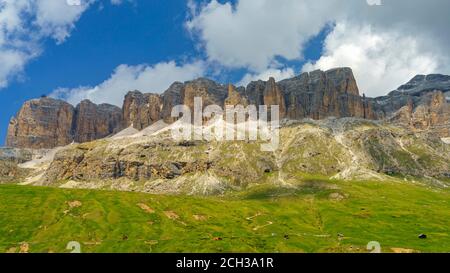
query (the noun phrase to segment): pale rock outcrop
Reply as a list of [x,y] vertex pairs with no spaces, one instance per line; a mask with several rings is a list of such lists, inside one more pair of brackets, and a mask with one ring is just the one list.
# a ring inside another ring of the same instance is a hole
[[228,87],[228,96],[225,101],[224,103],[225,107],[227,105],[234,106],[241,105],[245,107],[248,106],[248,102],[246,98],[241,95],[236,89],[236,87],[231,84],[229,84]]
[[141,130],[149,126],[161,118],[162,106],[162,100],[160,96],[156,94],[144,94],[138,91],[134,91],[128,93],[125,97],[123,107],[124,127],[132,126],[137,129]]
[[98,139],[106,137],[120,130],[121,128],[123,118],[121,108],[112,105],[104,104],[97,105],[88,100],[85,100],[78,104],[75,110],[75,124],[74,141],[79,143],[92,141]]
[[408,104],[396,112],[390,119],[390,121],[407,127],[413,131],[428,131],[436,133],[439,137],[450,137],[450,105],[447,101],[443,91],[432,91],[421,96],[419,100],[415,105],[412,98],[408,99]]
[[123,119],[121,110],[118,107],[106,104],[97,105],[87,100],[83,101],[75,108],[71,105],[63,101],[50,98],[45,97],[25,102],[16,117],[11,119],[8,130],[7,137],[6,146],[18,148],[45,149],[49,149],[60,146],[64,146],[73,142],[85,142],[94,140],[108,136],[119,130],[122,126]]
[[73,106],[63,101],[44,97],[45,98],[36,99],[25,102],[15,118],[11,119],[8,130],[6,145],[10,147],[28,148],[41,149],[50,148],[67,145],[73,141],[73,127],[75,110]]

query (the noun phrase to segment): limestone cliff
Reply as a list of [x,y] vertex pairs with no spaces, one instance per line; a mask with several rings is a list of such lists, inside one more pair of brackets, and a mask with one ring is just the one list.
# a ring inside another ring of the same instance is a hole
[[68,103],[50,98],[41,98],[32,100],[25,102],[16,117],[11,119],[8,130],[6,145],[10,147],[35,148],[36,149],[49,148],[66,145],[73,141],[73,134],[72,134],[75,111],[74,107]]
[[129,92],[125,97],[122,109],[109,105],[96,105],[88,101],[81,102],[76,108],[65,102],[49,98],[43,98],[26,102],[15,118],[11,119],[8,131],[7,146],[25,148],[49,148],[65,145],[73,141],[86,142],[105,137],[123,128],[132,126],[139,131],[161,120],[170,123],[176,121],[170,116],[173,106],[184,104],[192,109],[194,105],[194,97],[203,98],[203,108],[213,103],[220,106],[233,105],[279,105],[280,117],[295,120],[310,118],[317,120],[333,117],[341,118],[350,117],[369,119],[383,119],[408,126],[417,130],[433,129],[444,137],[450,137],[448,101],[450,97],[450,76],[438,75],[419,75],[386,96],[375,98],[366,98],[359,89],[351,68],[337,68],[326,71],[315,71],[277,82],[272,77],[267,81],[254,81],[243,87],[226,86],[205,78],[201,78],[183,83],[175,82],[162,94],[144,94],[138,91]]
[[439,136],[444,137],[450,137],[450,105],[447,101],[442,91],[433,91],[422,96],[420,102],[414,103],[413,99],[409,98],[407,105],[398,110],[390,119],[391,122],[397,123],[405,126],[414,131],[424,131],[433,132]]
[[134,91],[128,93],[125,97],[123,107],[123,114],[125,127],[128,127],[132,125],[135,129],[141,130],[149,126],[161,118],[162,106],[162,101],[160,96],[156,94],[143,94],[138,91]]
[[69,144],[74,141],[79,142],[86,142],[105,137],[121,129],[123,117],[120,108],[108,104],[97,105],[87,100],[83,101],[75,108],[71,105],[63,101],[50,98],[45,97],[25,102],[16,117],[11,119],[8,130],[6,145],[9,147],[38,149],[48,149]]
[[227,105],[234,106],[241,105],[245,107],[248,106],[248,102],[246,98],[241,95],[236,89],[236,87],[230,84],[229,83],[228,90],[228,96],[225,101],[224,103],[225,107]]
[[285,95],[287,108],[287,117],[294,119],[308,118],[321,119],[332,116],[335,117],[357,117],[371,119],[377,118],[373,113],[371,104],[364,100],[365,97],[361,97],[359,91],[356,81],[350,68],[340,68],[327,71],[316,70],[310,73],[304,73],[297,77],[279,82],[280,87]]
[[79,143],[86,142],[106,137],[114,132],[120,131],[123,118],[121,108],[112,105],[104,104],[97,105],[87,100],[85,100],[78,104],[75,110],[75,118],[74,125],[75,129],[74,134],[74,141]]

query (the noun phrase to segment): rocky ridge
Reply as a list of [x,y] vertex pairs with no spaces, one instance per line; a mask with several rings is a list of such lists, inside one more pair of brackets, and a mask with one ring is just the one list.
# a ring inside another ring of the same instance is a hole
[[97,105],[87,100],[83,101],[75,107],[63,101],[46,97],[25,102],[16,117],[12,118],[9,124],[6,142],[6,146],[18,148],[47,149],[60,146],[64,146],[73,142],[85,142],[103,138],[113,133],[118,131],[122,128],[123,118],[121,108],[106,104]]
[[159,120],[163,120],[169,123],[175,121],[171,116],[172,106],[184,104],[192,109],[195,97],[202,97],[204,107],[213,104],[221,106],[242,104],[269,105],[280,105],[280,118],[300,119],[305,118],[323,119],[330,116],[341,117],[348,117],[375,118],[370,105],[364,102],[364,98],[359,95],[359,90],[350,68],[342,68],[324,72],[318,71],[303,74],[298,77],[276,83],[272,77],[268,82],[260,81],[250,83],[247,88],[222,85],[210,80],[203,78],[184,83],[174,83],[162,94],[144,94],[138,91],[129,92],[125,97],[122,109],[106,104],[96,105],[89,101],[85,100],[75,107],[65,102],[49,98],[43,98],[29,101],[25,103],[15,118],[11,119],[8,131],[7,146],[23,148],[50,148],[67,145],[73,141],[78,142],[86,142],[102,138],[130,125],[139,130],[146,128]]
[[386,120],[413,130],[429,130],[437,132],[442,137],[450,137],[449,93],[450,87],[450,76],[438,75],[416,76],[411,81],[385,96],[376,98],[366,98],[360,91],[350,68],[337,68],[326,71],[315,71],[277,82],[272,78],[267,81],[255,81],[243,87],[226,86],[204,78],[183,83],[175,82],[163,94],[145,93],[138,91],[129,92],[125,97],[122,109],[107,104],[97,105],[85,100],[75,107],[65,102],[49,98],[43,98],[26,102],[16,117],[11,120],[8,130],[7,146],[22,148],[50,148],[66,145],[74,141],[81,143],[103,138],[125,128],[132,127],[140,131],[160,120],[171,123],[176,120],[170,116],[173,106],[184,104],[192,109],[195,97],[202,97],[204,107],[214,103],[220,106],[233,105],[280,105],[280,118],[295,120],[308,118],[319,120],[331,117],[341,118],[350,117],[372,120]]

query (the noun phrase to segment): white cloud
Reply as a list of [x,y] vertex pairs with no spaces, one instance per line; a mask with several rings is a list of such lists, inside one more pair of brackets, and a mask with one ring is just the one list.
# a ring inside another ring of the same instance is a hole
[[71,104],[75,105],[84,99],[88,99],[96,103],[110,103],[121,107],[123,102],[124,95],[129,91],[138,90],[146,92],[160,93],[164,91],[175,81],[188,81],[203,75],[205,68],[204,63],[200,61],[179,66],[174,61],[160,63],[153,66],[143,65],[131,66],[125,65],[121,65],[117,67],[111,77],[102,83],[94,87],[81,87],[72,89],[64,88],[60,88],[54,91],[50,96],[66,100]]
[[28,58],[24,54],[19,51],[11,50],[7,50],[3,51],[0,51],[0,88],[2,88],[6,87],[8,83],[7,80],[7,76],[13,73],[19,72],[23,69],[24,61]]
[[[58,43],[62,43],[70,36],[70,32],[74,29],[76,23],[84,12],[97,0],[82,0],[80,5],[69,5],[67,0],[0,0],[0,88],[7,87],[12,78],[16,77],[22,73],[25,66],[30,60],[39,56],[43,49],[42,46],[44,40],[48,38],[53,38]],[[121,4],[116,0],[111,0],[113,4]]]
[[36,18],[35,22],[44,36],[50,36],[59,42],[63,42],[70,34],[70,32],[74,27],[75,22],[79,19],[83,12],[88,9],[90,5],[94,2],[93,0],[85,1],[78,5],[69,5],[66,0],[40,0],[36,2]]
[[365,0],[348,0],[344,1],[328,0],[319,1],[313,0],[238,0],[234,6],[228,2],[222,4],[212,0],[208,4],[198,7],[190,2],[189,7],[193,15],[187,22],[188,29],[199,37],[200,45],[205,49],[209,61],[218,63],[228,68],[249,68],[254,75],[276,66],[280,56],[288,60],[298,60],[302,58],[305,43],[330,24],[337,26],[328,35],[325,43],[324,54],[316,63],[309,62],[303,70],[318,68],[326,69],[336,66],[349,66],[354,69],[362,90],[371,95],[380,95],[390,91],[409,80],[413,76],[420,73],[450,73],[450,27],[450,17],[447,13],[450,9],[450,1],[440,0],[383,0],[381,5],[371,5]]
[[331,34],[326,38],[324,54],[316,63],[308,63],[302,68],[305,72],[317,69],[327,70],[333,68],[341,66],[347,66],[351,67],[359,84],[360,90],[370,96],[378,96],[383,95],[399,86],[418,74],[427,74],[435,72],[439,68],[438,58],[431,52],[424,50],[415,37],[402,35],[396,32],[373,32],[370,26],[356,26],[343,23],[338,23]]
[[22,35],[25,26],[22,18],[24,14],[29,12],[32,9],[30,1],[20,0],[6,0],[0,3],[0,88],[6,87],[8,83],[8,79],[14,74],[22,71],[24,65],[29,58],[30,55],[34,55],[21,41],[14,37],[16,36]]
[[251,81],[263,80],[266,81],[271,77],[275,78],[276,81],[278,81],[289,78],[295,76],[295,72],[292,68],[288,68],[282,69],[271,68],[256,74],[253,74],[249,73],[245,75],[244,76],[237,84],[239,86],[244,86],[248,85]]
[[[220,4],[216,0],[212,0],[209,4],[201,8],[198,14],[194,14],[187,24],[188,29],[199,35],[210,61],[216,61],[228,67],[234,68],[239,67],[246,67],[256,72],[262,72],[272,65],[278,55],[287,59],[300,59],[302,55],[302,50],[305,42],[319,32],[328,21],[333,12],[333,8],[339,1],[327,0],[328,6],[323,4],[322,1],[310,0],[303,1],[293,0],[274,1],[270,0],[239,0],[234,8],[230,3]],[[193,10],[192,1],[189,7]]]

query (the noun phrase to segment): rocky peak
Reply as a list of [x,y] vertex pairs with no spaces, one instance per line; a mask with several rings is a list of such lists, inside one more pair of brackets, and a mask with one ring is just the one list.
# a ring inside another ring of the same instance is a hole
[[443,137],[450,137],[450,105],[446,100],[444,93],[441,91],[432,91],[423,95],[418,102],[414,106],[413,97],[410,97],[407,105],[398,110],[390,119],[390,121],[409,127],[412,131],[432,131],[437,135]]
[[419,96],[424,93],[431,92],[435,90],[439,90],[445,93],[450,92],[450,76],[439,74],[431,74],[429,75],[417,75],[407,83],[404,85],[400,86],[397,90],[392,92],[399,92],[406,93],[413,96]]
[[217,83],[214,81],[204,78],[199,78],[199,79],[185,83],[185,88],[189,88],[190,87],[197,91],[194,92],[204,92],[203,95],[207,94],[208,97],[215,103],[219,105],[223,103],[227,96],[228,90],[227,86]]
[[[68,103],[50,98],[43,98],[26,102],[15,118],[11,119],[8,130],[7,145],[12,147],[35,148],[51,148],[68,144],[73,141],[84,142],[107,136],[120,129],[132,125],[136,129],[141,130],[161,119],[168,123],[176,121],[171,116],[172,107],[183,104],[193,109],[195,97],[202,97],[204,107],[211,104],[224,105],[280,105],[280,118],[287,118],[296,120],[305,118],[322,119],[329,117],[352,117],[370,119],[390,118],[396,115],[392,120],[402,120],[409,124],[417,124],[417,128],[424,128],[429,125],[435,127],[439,124],[448,127],[448,102],[450,95],[450,76],[436,74],[416,76],[409,82],[387,96],[372,99],[361,95],[351,68],[337,68],[326,71],[318,70],[301,74],[295,77],[277,82],[272,77],[267,81],[253,81],[245,87],[226,86],[205,78],[201,78],[183,83],[175,82],[162,94],[142,93],[138,91],[131,91],[124,97],[123,109],[107,104],[97,105],[89,101],[83,101],[75,108]],[[401,109],[402,113],[396,113]]]
[[218,84],[213,81],[201,78],[196,80],[185,83],[183,88],[181,97],[182,99],[182,104],[188,106],[191,110],[194,109],[194,97],[202,97],[203,107],[214,104],[219,105],[223,105],[228,93],[226,86]]
[[74,137],[74,142],[87,142],[108,136],[116,131],[121,129],[122,121],[123,120],[122,111],[119,107],[108,104],[103,104],[97,105],[88,100],[84,100],[77,105],[75,110]]
[[86,99],[78,104],[76,108],[66,102],[51,98],[43,97],[45,98],[35,99],[25,102],[16,117],[11,119],[8,130],[6,145],[10,147],[40,149],[47,149],[66,145],[72,143],[73,141],[82,142],[90,141],[108,136],[120,128],[123,120],[121,111],[118,107],[106,104],[97,105]]
[[225,107],[227,105],[235,106],[238,105],[247,106],[248,104],[248,103],[247,99],[242,97],[241,95],[232,84],[229,84],[228,87],[228,96],[224,103]]
[[128,93],[125,97],[123,107],[124,127],[128,127],[132,125],[135,129],[141,130],[149,126],[161,118],[162,104],[162,98],[157,94],[147,93],[149,94],[144,94],[138,91],[133,91]]
[[15,118],[10,121],[7,137],[6,145],[10,147],[23,147],[36,149],[51,148],[68,144],[72,142],[73,138],[72,134],[73,130],[74,115],[75,111],[73,106],[63,101],[45,97],[39,99],[35,99],[25,102]]
[[321,119],[328,117],[356,117],[372,119],[376,118],[372,110],[372,105],[360,95],[356,80],[350,68],[339,68],[326,71],[317,70],[312,72],[302,74],[293,78],[280,81],[278,84],[285,97],[287,112],[287,117],[294,119],[308,118]]
[[433,92],[438,91],[442,93],[441,99],[444,100],[450,101],[450,76],[438,74],[431,74],[429,75],[418,75],[413,78],[407,83],[399,87],[398,89],[391,92],[386,96],[384,96],[373,99],[375,108],[375,110],[379,116],[389,118],[397,116],[397,112],[411,101],[416,109],[420,105],[428,104],[430,96]]
[[263,95],[264,97],[264,105],[268,106],[268,110],[270,111],[270,106],[274,105],[278,105],[279,107],[280,114],[280,118],[284,118],[286,114],[286,110],[285,101],[282,91],[276,83],[275,78],[271,77],[266,84]]
[[353,74],[352,69],[348,68],[335,68],[337,69],[332,69],[325,72],[325,76],[328,82],[331,86],[335,86],[339,93],[349,94],[358,96],[360,95],[356,80]]

